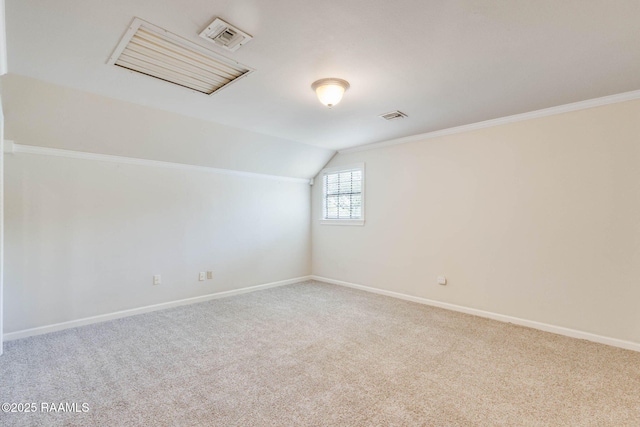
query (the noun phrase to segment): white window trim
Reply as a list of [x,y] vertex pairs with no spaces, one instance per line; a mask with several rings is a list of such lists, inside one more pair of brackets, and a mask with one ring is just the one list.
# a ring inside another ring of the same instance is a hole
[[363,226],[365,222],[365,194],[366,176],[365,163],[356,163],[354,164],[342,165],[323,169],[320,174],[320,182],[324,187],[324,177],[325,175],[347,170],[360,169],[362,170],[362,181],[361,198],[362,202],[361,211],[361,219],[324,219],[325,205],[325,199],[324,188],[322,188],[322,199],[320,221],[320,225]]

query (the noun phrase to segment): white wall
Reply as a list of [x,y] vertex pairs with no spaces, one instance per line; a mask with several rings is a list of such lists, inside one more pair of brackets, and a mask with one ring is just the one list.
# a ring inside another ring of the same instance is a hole
[[[366,162],[366,222],[363,227],[320,225],[321,185],[312,187],[312,270],[315,275],[583,331],[599,335],[640,343],[640,108],[640,100],[621,103],[407,144],[337,155],[328,166]],[[447,275],[449,286],[436,285],[436,275]]]
[[[4,271],[4,116],[2,108],[2,99],[0,96],[0,355],[3,355],[3,333],[4,335],[3,322],[4,313],[3,309],[4,305],[3,301],[4,295],[4,287],[3,283]],[[4,32],[1,29],[0,32]]]
[[[5,333],[117,311],[308,275],[310,271],[309,185],[305,183],[218,174],[202,171],[179,170],[19,153],[5,156],[5,243],[6,247],[5,292]],[[198,271],[214,271],[214,280],[198,281]],[[152,285],[153,274],[161,274],[163,283],[157,287]]]
[[6,32],[5,9],[5,0],[0,0],[0,76],[6,74],[8,65],[7,60],[7,53]]
[[[2,99],[0,96],[0,355],[3,354],[3,274],[3,247],[4,237],[3,222],[4,203],[3,198],[4,178],[4,163],[3,159],[4,149],[4,115],[2,105]],[[5,74],[7,70],[6,32],[5,23],[5,0],[0,0],[0,76]]]

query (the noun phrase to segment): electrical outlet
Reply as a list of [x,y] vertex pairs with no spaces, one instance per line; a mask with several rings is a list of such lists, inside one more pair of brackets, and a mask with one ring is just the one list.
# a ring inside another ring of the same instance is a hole
[[207,279],[213,279],[213,271],[207,271]]
[[199,275],[199,281],[204,281],[205,279],[205,272],[200,272]]
[[447,285],[447,280],[445,276],[438,276],[437,279],[437,283],[441,285]]
[[161,275],[158,274],[153,276],[153,285],[160,285],[161,283]]

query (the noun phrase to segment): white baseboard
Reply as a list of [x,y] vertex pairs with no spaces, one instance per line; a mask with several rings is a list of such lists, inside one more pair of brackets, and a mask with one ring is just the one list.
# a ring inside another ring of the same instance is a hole
[[296,278],[221,292],[163,303],[126,310],[95,316],[48,325],[4,334],[4,340],[7,341],[19,339],[63,330],[121,318],[155,311],[185,305],[247,293],[301,282],[312,279],[310,275]]
[[635,351],[640,352],[640,343],[622,340],[594,334],[587,332],[572,329],[534,321],[466,307],[390,291],[318,276],[312,275],[310,279],[318,281],[352,288],[383,295],[405,300],[427,305],[464,313],[508,323],[514,324],[561,335],[573,338],[582,339],[589,341]]
[[259,285],[163,303],[69,321],[4,334],[4,340],[9,341],[63,330],[150,312],[221,298],[302,282],[308,280],[313,280],[352,288],[378,294],[432,306],[532,328],[561,335],[640,352],[640,343],[612,338],[572,329],[515,317],[500,314],[419,297],[342,281],[319,276],[311,275]]

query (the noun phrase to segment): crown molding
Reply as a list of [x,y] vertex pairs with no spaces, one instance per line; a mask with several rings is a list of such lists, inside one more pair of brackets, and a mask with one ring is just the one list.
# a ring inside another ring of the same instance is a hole
[[637,90],[608,96],[552,107],[519,114],[474,123],[405,137],[362,145],[337,151],[342,154],[362,151],[419,141],[455,134],[467,132],[492,127],[527,120],[550,116],[575,111],[638,99],[640,99],[640,90]]
[[163,168],[206,172],[219,174],[281,181],[310,184],[310,180],[306,178],[298,178],[256,173],[194,165],[127,157],[68,150],[29,145],[18,144],[11,141],[5,141],[5,152],[12,153],[20,153],[42,155],[87,160],[142,166],[162,167]]

